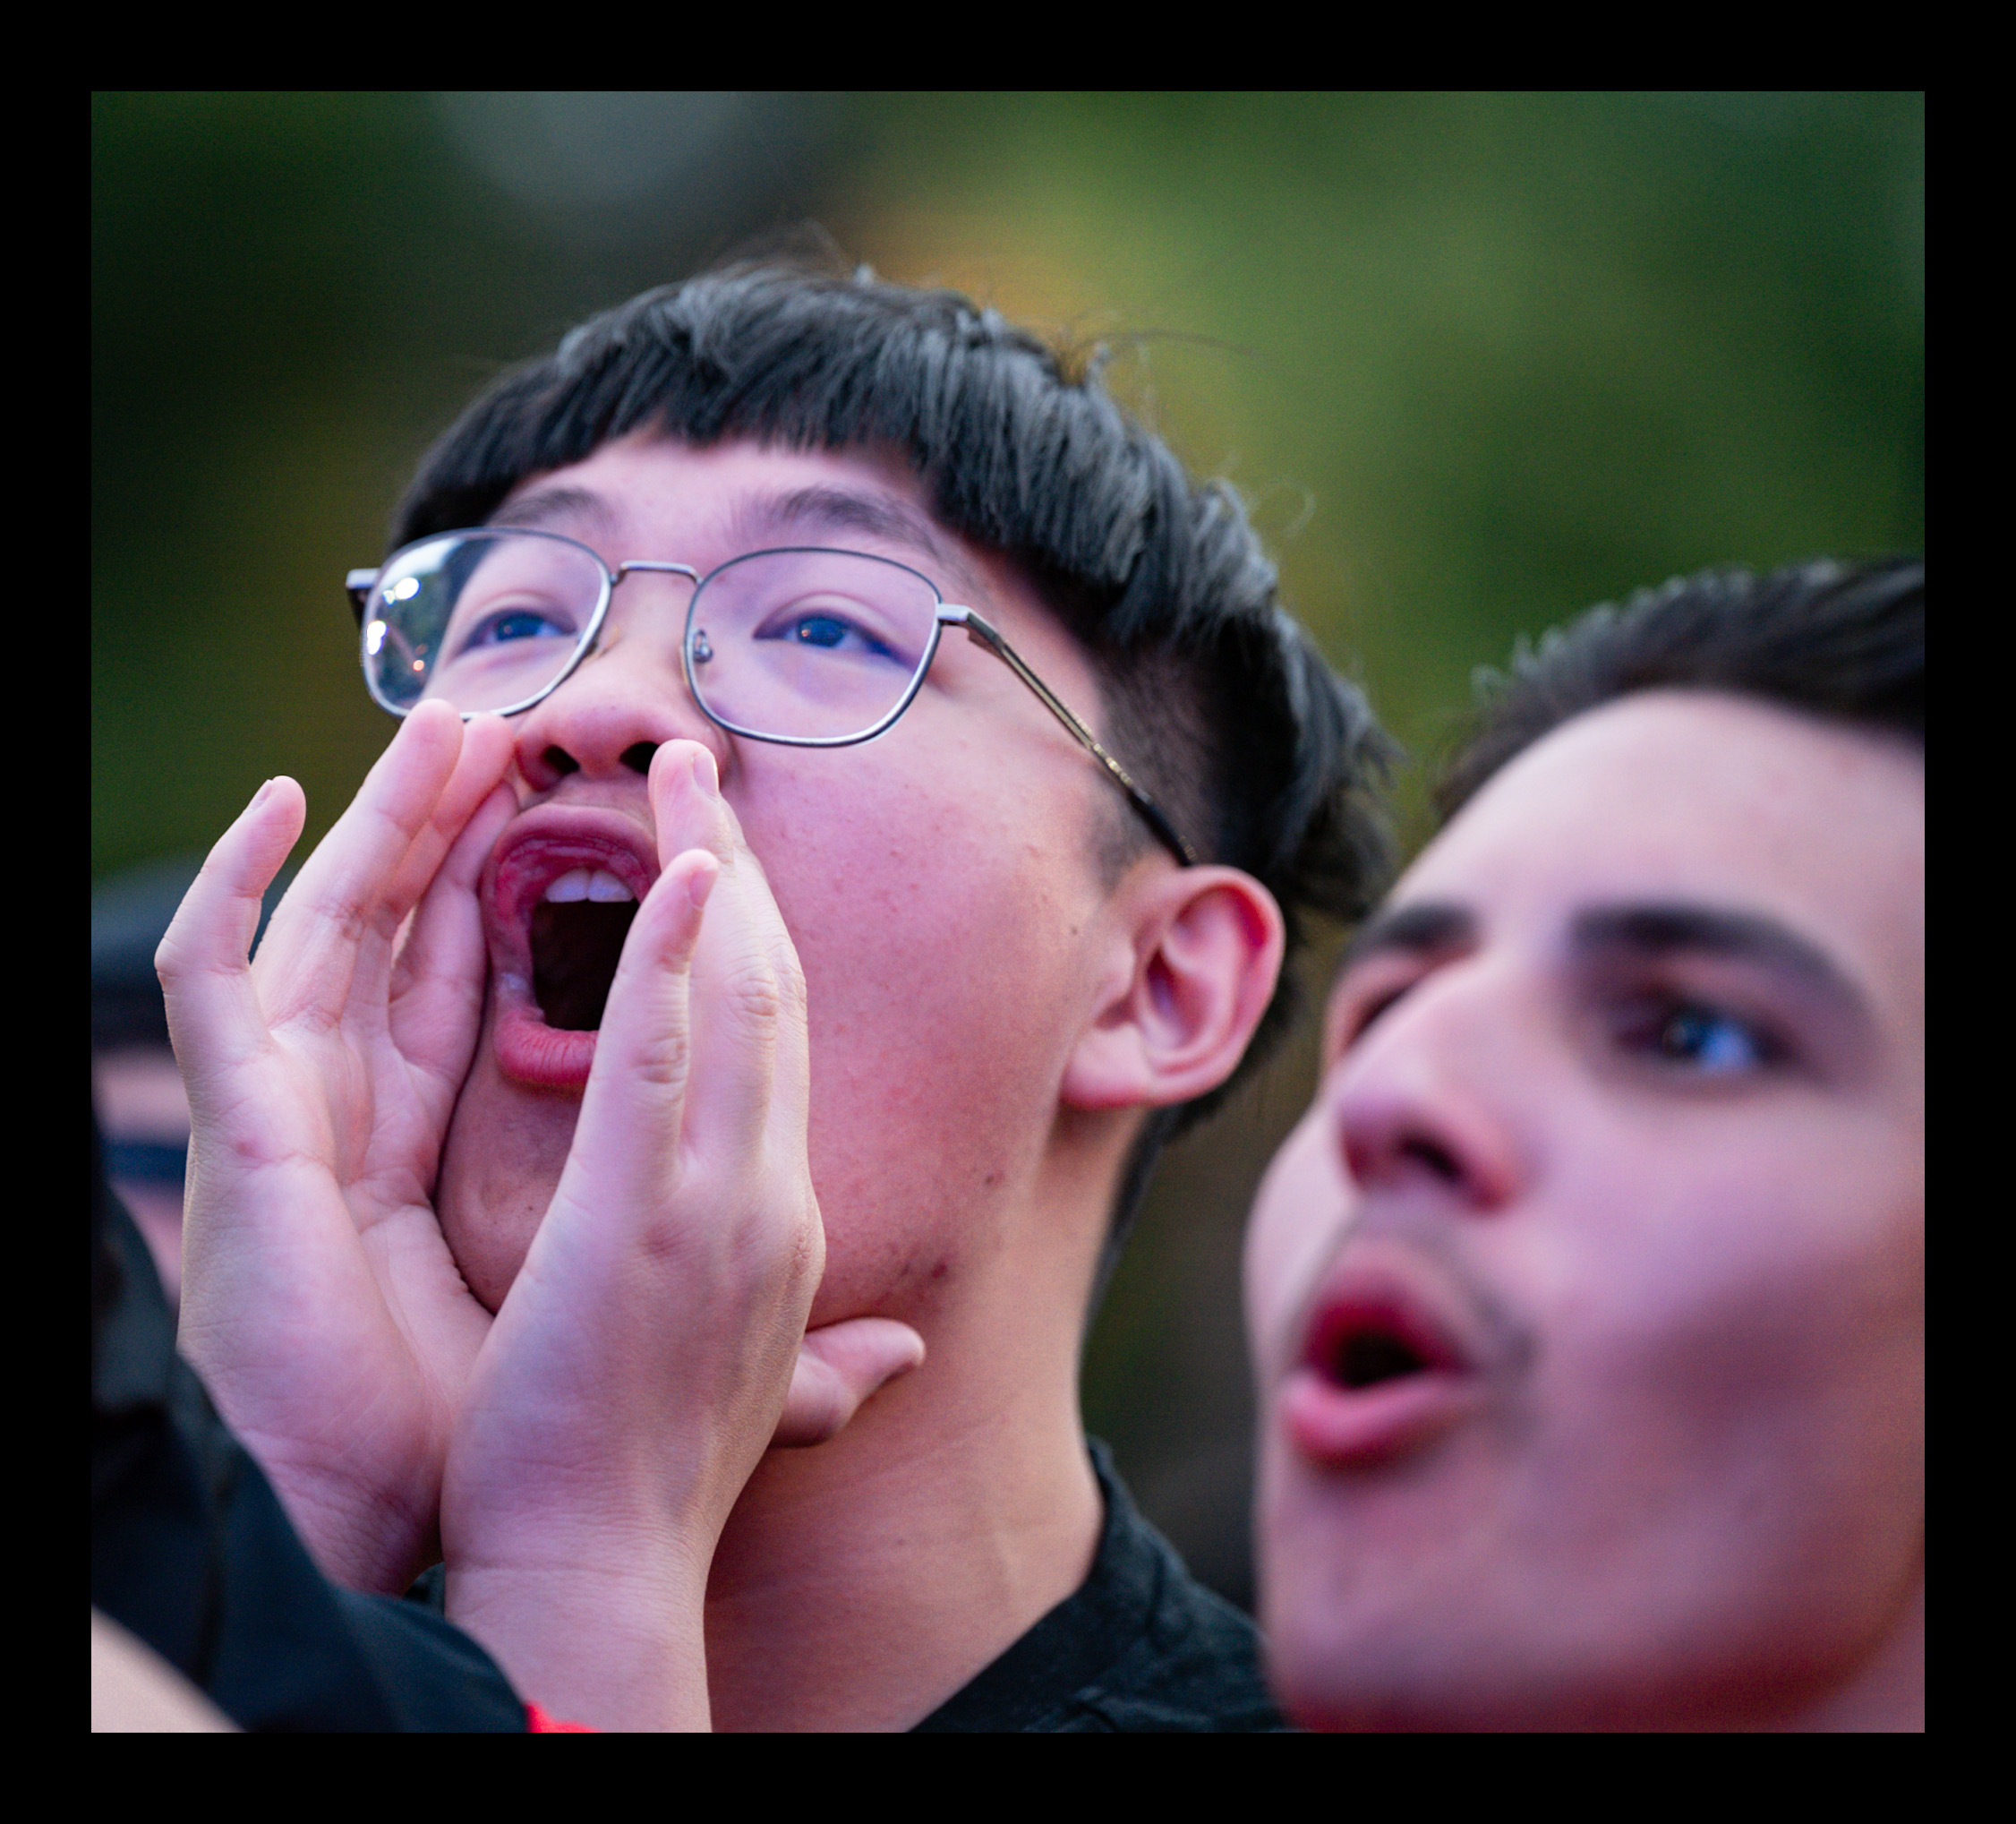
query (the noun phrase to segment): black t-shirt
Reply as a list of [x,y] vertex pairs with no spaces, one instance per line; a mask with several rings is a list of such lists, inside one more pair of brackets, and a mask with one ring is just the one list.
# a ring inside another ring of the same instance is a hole
[[[1260,1668],[1259,1634],[1250,1618],[1194,1580],[1172,1546],[1140,1513],[1099,1440],[1089,1440],[1089,1451],[1104,1499],[1105,1517],[1095,1561],[1084,1583],[916,1727],[924,1733],[1156,1733],[1278,1732],[1289,1727],[1269,1698]],[[440,1614],[445,1587],[440,1565],[415,1582],[408,1599]]]
[[1141,1515],[1113,1469],[1106,1448],[1093,1440],[1090,1452],[1105,1501],[1105,1520],[1098,1548],[1087,1581],[917,1727],[923,1732],[995,1733],[1187,1733],[1280,1731],[1288,1727],[1267,1692],[1260,1669],[1259,1636],[1251,1620],[1194,1580],[1175,1550]]

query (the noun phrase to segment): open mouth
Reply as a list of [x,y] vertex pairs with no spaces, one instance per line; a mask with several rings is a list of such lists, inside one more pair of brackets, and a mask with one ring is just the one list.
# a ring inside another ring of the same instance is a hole
[[1354,1393],[1437,1371],[1461,1372],[1461,1358],[1431,1323],[1407,1303],[1390,1296],[1345,1297],[1324,1310],[1313,1327],[1305,1360],[1329,1385]]
[[1301,1355],[1283,1382],[1279,1409],[1290,1440],[1303,1456],[1328,1468],[1371,1466],[1415,1449],[1475,1409],[1482,1387],[1472,1351],[1463,1340],[1467,1327],[1407,1275],[1363,1263],[1334,1278],[1311,1318]]
[[1429,1362],[1405,1338],[1388,1331],[1371,1329],[1352,1332],[1337,1345],[1327,1365],[1330,1379],[1348,1390],[1360,1390],[1428,1371]]
[[532,909],[528,932],[533,967],[533,996],[548,1026],[563,1031],[598,1031],[624,943],[638,906],[627,886],[608,870],[577,869],[558,878]]
[[525,814],[493,855],[484,896],[496,1011],[492,1043],[505,1074],[540,1086],[566,1088],[585,1086],[623,946],[639,905],[657,876],[650,835],[631,818],[607,810],[548,806]]

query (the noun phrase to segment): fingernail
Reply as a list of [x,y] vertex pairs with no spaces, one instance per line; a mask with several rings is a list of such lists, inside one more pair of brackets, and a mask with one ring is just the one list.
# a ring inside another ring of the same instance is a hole
[[718,864],[710,858],[709,864],[697,869],[688,882],[688,893],[691,903],[696,910],[705,907],[719,872]]
[[695,784],[703,795],[711,798],[718,795],[718,770],[713,754],[704,747],[698,749],[692,769]]
[[261,786],[252,801],[249,808],[255,808],[265,801],[269,796],[275,783],[274,778],[269,778]]

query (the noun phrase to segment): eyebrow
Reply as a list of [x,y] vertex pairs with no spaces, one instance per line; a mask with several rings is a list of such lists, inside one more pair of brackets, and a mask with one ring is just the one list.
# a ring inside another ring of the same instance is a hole
[[[814,485],[782,493],[746,498],[736,507],[729,523],[730,540],[753,549],[792,528],[857,533],[906,546],[928,559],[940,570],[954,577],[966,595],[982,595],[985,587],[959,553],[941,542],[929,520],[897,501],[827,485]],[[606,540],[616,537],[620,518],[605,497],[587,489],[558,485],[536,489],[501,508],[485,523],[523,529],[543,529],[584,524]]]
[[1571,947],[1584,956],[1620,954],[1646,957],[1693,954],[1750,963],[1795,981],[1849,1016],[1866,1024],[1871,1017],[1863,997],[1848,976],[1822,949],[1776,920],[1762,914],[1688,902],[1672,902],[1591,907],[1577,912],[1570,923]]
[[752,497],[740,502],[730,523],[735,537],[756,544],[786,530],[805,527],[843,533],[858,533],[907,547],[930,560],[938,569],[956,574],[964,587],[974,590],[978,582],[961,559],[941,541],[928,519],[901,502],[880,495],[816,484],[781,494]]
[[558,485],[537,489],[505,504],[486,523],[490,525],[524,529],[549,529],[557,525],[585,525],[605,537],[614,535],[619,518],[605,498],[587,489]]
[[1478,921],[1469,909],[1453,903],[1423,902],[1400,907],[1378,915],[1360,929],[1347,946],[1337,969],[1337,980],[1341,981],[1352,969],[1378,955],[1397,953],[1411,955],[1435,955],[1467,947],[1475,942]]

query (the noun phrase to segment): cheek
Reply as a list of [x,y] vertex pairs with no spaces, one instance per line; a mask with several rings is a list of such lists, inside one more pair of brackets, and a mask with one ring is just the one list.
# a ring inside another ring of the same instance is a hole
[[1805,1381],[1858,1354],[1876,1311],[1894,1323],[1910,1300],[1922,1225],[1922,1179],[1858,1123],[1783,1132],[1758,1122],[1702,1135],[1684,1128],[1627,1137],[1581,1164],[1557,1206],[1553,1245],[1542,1253],[1551,1297],[1565,1303],[1576,1328],[1607,1353],[1644,1358],[1699,1355],[1704,1366]]
[[1712,1135],[1641,1136],[1596,1161],[1568,1185],[1521,1263],[1545,1338],[1537,1376],[1545,1442],[1539,1486],[1581,1486],[1613,1517],[1636,1511],[1654,1529],[1688,1533],[1701,1549],[1737,1551],[1773,1576],[1830,1536],[1838,1563],[1854,1559],[1850,1538],[1909,1519],[1923,1449],[1922,1192],[1882,1149],[1846,1128],[1790,1135],[1735,1126]]
[[765,866],[806,974],[812,1058],[811,1164],[828,1236],[828,1268],[814,1318],[826,1323],[861,1306],[893,1311],[907,1286],[941,1285],[1001,1237],[998,1214],[1028,1182],[1055,1118],[1056,1092],[1072,1039],[1088,903],[1084,857],[1034,840],[999,841],[924,787],[869,766],[850,785],[843,818],[754,801],[743,813],[745,830]]

